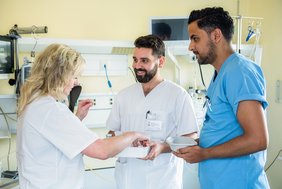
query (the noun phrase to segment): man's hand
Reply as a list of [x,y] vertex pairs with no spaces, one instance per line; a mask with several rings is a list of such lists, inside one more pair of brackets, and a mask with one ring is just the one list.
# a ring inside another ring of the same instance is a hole
[[184,159],[186,162],[193,163],[197,163],[206,159],[205,153],[204,149],[199,147],[200,146],[190,146],[188,147],[182,148],[178,150],[176,151],[178,152],[173,152],[173,154],[180,158]]
[[169,145],[165,143],[151,141],[149,144],[150,148],[150,150],[147,156],[141,159],[146,160],[154,160],[158,155],[162,153],[169,152],[170,150]]

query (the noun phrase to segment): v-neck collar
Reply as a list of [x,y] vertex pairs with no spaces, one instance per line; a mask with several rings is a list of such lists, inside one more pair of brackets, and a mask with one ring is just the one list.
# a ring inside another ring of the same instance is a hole
[[218,83],[221,79],[220,79],[225,71],[224,71],[228,65],[229,63],[227,62],[233,61],[231,60],[238,56],[236,52],[232,54],[225,60],[220,69],[218,73],[216,70],[215,70],[210,86],[209,85],[210,91],[209,89],[210,93],[208,95],[209,97],[213,96],[214,92],[215,89]]
[[163,81],[162,81],[158,84],[145,96],[143,88],[141,83],[139,83],[139,88],[141,92],[143,97],[146,98],[147,98],[153,94],[156,92],[154,91],[158,91],[158,89],[166,83],[166,81],[164,78]]

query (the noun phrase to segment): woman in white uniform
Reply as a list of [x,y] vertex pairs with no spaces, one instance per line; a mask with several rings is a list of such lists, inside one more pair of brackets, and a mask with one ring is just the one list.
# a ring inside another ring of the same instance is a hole
[[165,60],[164,56],[165,48],[163,41],[159,38],[155,36],[150,35],[138,38],[135,42],[135,48],[133,54],[133,66],[137,79],[139,82],[121,91],[117,96],[111,113],[107,122],[107,127],[112,131],[126,132],[127,131],[137,131],[146,133],[153,142],[151,144],[151,149],[147,156],[142,159],[132,158],[119,158],[116,163],[116,170],[115,172],[118,189],[182,189],[182,183],[183,161],[172,154],[169,145],[165,143],[166,138],[170,136],[179,136],[181,135],[193,137],[197,137],[197,133],[198,129],[191,98],[183,88],[169,81],[163,79],[160,73],[160,69],[164,66]]
[[17,133],[17,154],[20,188],[24,189],[79,189],[83,188],[83,176],[84,166],[82,156],[84,154],[90,157],[101,159],[105,159],[112,157],[137,140],[144,140],[148,139],[144,135],[134,132],[127,132],[120,136],[107,139],[99,139],[97,135],[85,127],[81,121],[87,114],[92,103],[89,99],[79,103],[78,110],[75,116],[62,101],[66,99],[77,80],[77,76],[81,73],[85,61],[79,53],[65,45],[53,44],[48,47],[38,56],[33,65],[30,76],[21,89],[21,94],[18,109],[19,123]]

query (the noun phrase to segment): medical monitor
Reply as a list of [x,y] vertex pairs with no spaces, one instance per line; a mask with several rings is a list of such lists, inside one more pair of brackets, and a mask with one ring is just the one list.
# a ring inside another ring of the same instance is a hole
[[14,69],[14,42],[12,38],[8,36],[0,36],[0,74],[8,74],[13,73]]
[[24,64],[21,69],[21,79],[22,85],[29,76],[31,71],[32,64],[30,63],[28,64]]
[[156,35],[158,36],[165,41],[185,41],[189,40],[188,32],[187,27],[188,17],[153,17],[151,18],[150,19],[150,24],[149,29],[150,34]]

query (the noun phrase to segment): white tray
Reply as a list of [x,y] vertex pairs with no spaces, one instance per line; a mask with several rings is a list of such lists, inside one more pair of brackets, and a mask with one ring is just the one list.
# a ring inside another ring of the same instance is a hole
[[123,151],[116,155],[116,157],[123,157],[140,158],[144,158],[148,153],[150,149],[149,147],[128,147],[123,150]]

